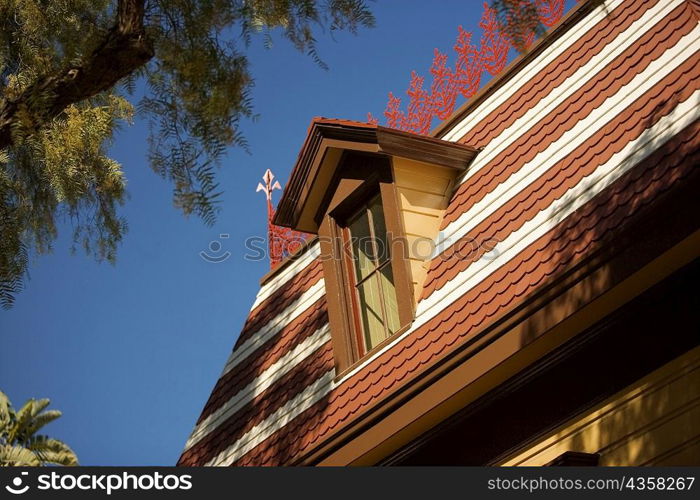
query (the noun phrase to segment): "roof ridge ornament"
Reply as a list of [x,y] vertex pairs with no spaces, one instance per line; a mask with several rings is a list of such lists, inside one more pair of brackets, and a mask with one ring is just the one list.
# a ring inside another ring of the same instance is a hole
[[257,187],[256,192],[263,191],[266,195],[268,203],[271,203],[272,192],[276,189],[283,189],[278,181],[273,181],[275,177],[271,170],[268,168],[262,178],[265,182],[264,186],[262,183],[258,183]]
[[297,251],[309,238],[309,234],[297,231],[273,224],[275,209],[272,203],[272,195],[273,191],[278,190],[283,191],[280,182],[275,180],[275,176],[270,169],[267,169],[262,177],[263,183],[258,183],[256,192],[262,191],[265,193],[267,205],[267,233],[270,264],[270,268],[273,269],[287,257]]

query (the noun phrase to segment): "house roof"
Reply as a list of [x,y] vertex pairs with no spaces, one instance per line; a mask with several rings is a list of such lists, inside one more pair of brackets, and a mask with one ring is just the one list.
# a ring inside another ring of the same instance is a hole
[[[679,0],[657,1],[609,0],[573,20],[557,43],[550,44],[516,72],[499,92],[486,95],[468,115],[455,120],[442,136],[483,149],[461,178],[443,219],[441,234],[412,327],[341,377],[336,376],[327,318],[324,283],[317,242],[310,244],[263,283],[245,324],[178,463],[182,465],[270,465],[314,462],[326,457],[378,422],[392,421],[395,436],[384,436],[382,443],[401,438],[412,422],[424,422],[430,411],[444,410],[458,388],[445,386],[434,407],[409,405],[445,377],[449,367],[470,367],[461,376],[463,387],[476,387],[531,342],[550,331],[548,322],[588,302],[557,309],[539,322],[521,323],[541,302],[601,252],[615,250],[615,237],[657,202],[697,176],[700,153],[700,68],[698,17],[689,3]],[[313,122],[297,164],[313,149],[314,130],[351,134],[355,143],[379,144],[378,126],[340,120],[319,119]],[[399,426],[398,411],[417,412]],[[293,221],[291,201],[279,220]],[[462,253],[473,240],[482,243],[475,252]],[[300,189],[308,175],[289,181]]]

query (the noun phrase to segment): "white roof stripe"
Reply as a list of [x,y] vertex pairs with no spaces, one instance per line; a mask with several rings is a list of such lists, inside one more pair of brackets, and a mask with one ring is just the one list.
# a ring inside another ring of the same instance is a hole
[[256,298],[251,308],[252,311],[265,300],[295,276],[302,270],[314,261],[320,254],[320,248],[317,240],[307,249],[303,255],[282,270],[262,286],[257,293]]

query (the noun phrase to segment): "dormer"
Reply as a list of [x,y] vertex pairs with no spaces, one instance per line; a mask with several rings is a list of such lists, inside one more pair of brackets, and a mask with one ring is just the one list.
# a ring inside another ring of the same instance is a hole
[[415,305],[420,295],[441,223],[457,177],[465,171],[477,152],[472,147],[365,123],[319,118],[312,122],[275,216],[275,224],[318,235],[323,265],[329,320],[338,374],[342,373],[397,334],[409,328],[414,318]]

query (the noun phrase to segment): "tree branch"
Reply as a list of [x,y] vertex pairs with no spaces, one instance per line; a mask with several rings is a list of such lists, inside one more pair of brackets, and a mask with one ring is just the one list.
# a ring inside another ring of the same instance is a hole
[[111,28],[104,39],[80,65],[68,67],[56,74],[43,76],[14,99],[0,98],[0,151],[14,144],[16,136],[12,131],[20,131],[30,134],[40,129],[66,109],[70,105],[91,97],[114,86],[117,82],[147,63],[154,55],[153,47],[145,32],[144,25],[144,8],[145,0],[119,0],[117,8],[117,17],[115,25]]

